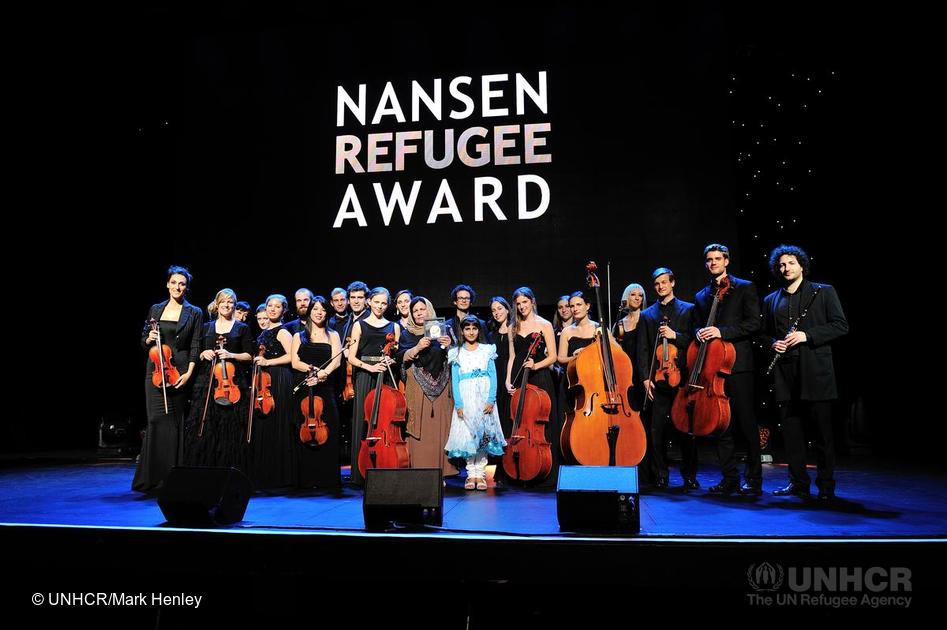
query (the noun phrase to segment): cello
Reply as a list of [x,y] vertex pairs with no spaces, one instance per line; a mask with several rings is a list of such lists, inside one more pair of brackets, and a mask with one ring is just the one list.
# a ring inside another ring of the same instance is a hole
[[[725,393],[725,375],[730,374],[736,360],[735,346],[731,343],[718,338],[703,342],[696,338],[689,345],[687,355],[688,381],[675,398],[671,410],[672,422],[677,430],[690,435],[703,436],[725,431],[729,427],[730,413],[729,397]],[[725,276],[715,285],[713,301],[705,328],[715,325],[719,304],[731,287],[729,278]]]
[[153,385],[162,389],[163,400],[166,416],[169,412],[168,409],[166,388],[175,384],[181,376],[172,361],[172,349],[167,345],[162,343],[159,324],[153,317],[149,322],[150,329],[156,331],[158,336],[155,346],[149,350],[149,358],[154,364],[154,370],[152,376]]
[[[366,438],[361,441],[357,465],[363,478],[369,468],[409,468],[409,453],[399,425],[406,422],[406,401],[404,396],[397,388],[384,384],[384,371],[379,371],[376,376],[375,388],[368,393],[364,401],[364,411],[368,424]],[[384,357],[389,357],[397,345],[393,333],[388,333],[382,353]],[[392,377],[392,382],[396,381],[388,368],[388,372]]]
[[[508,447],[503,455],[502,462],[504,470],[511,479],[527,482],[537,480],[542,481],[548,476],[552,468],[551,444],[545,438],[545,430],[544,425],[548,422],[551,409],[551,401],[547,391],[529,383],[530,368],[523,366],[521,386],[512,394],[510,407],[513,424]],[[533,358],[542,339],[541,333],[536,332],[532,334],[533,340],[526,357]]]
[[[601,322],[594,341],[568,365],[567,375],[570,388],[574,389],[576,398],[575,409],[565,426],[561,438],[564,453],[570,453],[580,465],[610,465],[631,466],[638,465],[645,455],[647,443],[646,435],[638,412],[632,408],[628,399],[628,392],[634,382],[631,361]],[[600,283],[595,273],[598,265],[592,260],[586,267],[588,285],[596,290],[596,300],[599,313],[603,313],[600,292]]]

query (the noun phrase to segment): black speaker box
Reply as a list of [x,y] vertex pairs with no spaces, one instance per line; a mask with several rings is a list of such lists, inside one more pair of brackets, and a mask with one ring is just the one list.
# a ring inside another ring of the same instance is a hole
[[640,531],[640,517],[637,467],[581,466],[560,466],[557,490],[557,514],[561,531],[636,534]]
[[438,468],[396,469],[383,469],[379,468],[366,470],[363,503],[363,515],[366,529],[387,529],[393,524],[420,526],[427,525],[441,526],[443,521],[443,486],[442,471]]
[[173,467],[169,473],[159,494],[158,505],[169,523],[176,526],[199,527],[210,527],[235,523],[243,519],[252,490],[250,481],[242,472],[234,468],[190,467]]

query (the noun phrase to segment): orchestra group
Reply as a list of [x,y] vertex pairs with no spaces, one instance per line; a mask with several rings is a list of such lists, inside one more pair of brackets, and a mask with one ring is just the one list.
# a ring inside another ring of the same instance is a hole
[[[780,245],[770,253],[770,268],[781,287],[760,301],[755,284],[728,273],[730,251],[716,242],[702,252],[709,281],[689,303],[675,296],[675,272],[662,266],[652,272],[653,304],[642,284],[630,283],[622,294],[619,318],[611,327],[590,317],[603,312],[594,263],[589,263],[589,288],[560,296],[552,322],[538,315],[536,296],[528,286],[488,299],[489,323],[472,314],[478,296],[472,286],[459,284],[450,292],[451,316],[440,318],[428,297],[354,281],[323,296],[301,287],[294,295],[294,319],[286,296],[272,293],[255,309],[255,335],[246,321],[254,310],[230,289],[220,289],[205,312],[184,299],[192,279],[188,269],[174,265],[167,270],[167,299],[151,307],[140,341],[148,354],[145,382],[147,425],[132,488],[140,492],[154,492],[174,465],[233,467],[245,472],[258,492],[299,490],[338,493],[342,487],[341,464],[351,462],[350,485],[360,487],[369,468],[440,468],[445,477],[460,476],[467,491],[488,490],[487,463],[496,464],[493,482],[498,486],[554,487],[559,465],[638,465],[642,487],[657,492],[670,486],[667,443],[678,444],[683,493],[699,490],[697,440],[707,435],[716,442],[721,478],[707,493],[753,497],[763,493],[760,443],[754,401],[756,370],[772,378],[789,473],[788,483],[772,494],[810,497],[810,479],[806,467],[806,441],[812,441],[816,455],[818,499],[831,500],[835,495],[831,402],[837,398],[831,343],[849,329],[834,287],[809,281],[809,256],[798,246]],[[741,480],[734,439],[738,431],[748,446]],[[754,368],[753,345],[762,342],[770,353],[765,365]]]

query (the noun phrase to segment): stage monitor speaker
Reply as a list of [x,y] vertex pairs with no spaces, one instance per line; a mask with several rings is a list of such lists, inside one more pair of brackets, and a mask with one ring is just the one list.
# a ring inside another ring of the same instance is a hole
[[384,469],[378,468],[366,470],[363,503],[363,515],[366,529],[387,529],[393,524],[417,526],[432,525],[441,527],[443,520],[443,486],[442,471],[438,468],[394,469]]
[[190,467],[173,467],[169,473],[159,494],[158,504],[167,521],[173,526],[210,527],[235,523],[243,519],[252,490],[250,481],[242,472],[234,468]]
[[637,468],[621,466],[560,466],[557,493],[557,513],[561,531],[636,534],[640,531],[640,519]]

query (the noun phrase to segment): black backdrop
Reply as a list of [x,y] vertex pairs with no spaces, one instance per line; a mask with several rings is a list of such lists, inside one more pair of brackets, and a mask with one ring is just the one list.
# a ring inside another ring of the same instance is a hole
[[[895,19],[871,26],[844,9],[802,4],[759,7],[749,3],[611,7],[557,3],[485,3],[453,8],[431,3],[392,7],[280,7],[239,1],[197,6],[144,3],[106,16],[46,16],[21,47],[25,62],[15,70],[29,140],[21,161],[38,166],[36,192],[50,200],[36,215],[37,232],[23,235],[31,253],[55,262],[28,281],[40,290],[41,322],[64,300],[79,315],[76,339],[91,339],[98,377],[69,424],[50,434],[31,410],[5,426],[4,451],[91,444],[101,416],[129,417],[142,422],[140,328],[149,305],[165,297],[164,271],[170,263],[188,265],[196,277],[189,300],[202,307],[225,285],[255,305],[270,292],[290,293],[301,285],[322,293],[355,279],[394,290],[408,285],[445,307],[451,285],[466,280],[485,298],[525,284],[534,288],[548,318],[556,295],[582,287],[584,263],[590,258],[613,263],[612,303],[628,281],[646,284],[655,265],[670,265],[678,274],[678,294],[689,299],[704,281],[700,248],[712,240],[731,244],[734,273],[768,284],[762,254],[782,240],[796,241],[817,255],[816,278],[836,284],[854,330],[839,352],[845,415],[851,401],[866,401],[875,428],[902,421],[891,413],[915,398],[892,395],[872,380],[895,333],[877,325],[878,265],[870,251],[889,248],[895,223],[875,218],[896,210],[881,188],[897,172],[895,143],[923,118],[909,97],[913,65],[898,66],[903,38]],[[520,117],[432,121],[344,129],[363,138],[368,132],[549,122],[550,164],[451,168],[341,177],[334,174],[336,85],[368,84],[369,117],[385,82],[391,81],[405,110],[410,110],[410,83],[451,77],[520,72],[532,83],[540,70],[548,72],[549,112]],[[745,217],[745,173],[736,158],[747,142],[731,125],[739,114],[728,89],[735,71],[767,78],[756,87],[769,90],[778,70],[838,68],[843,78],[816,128],[824,141],[812,153],[822,173],[806,196]],[[472,222],[473,177],[497,176],[506,188],[500,202],[509,217],[515,213],[515,176],[531,171],[550,183],[550,207],[540,220]],[[381,228],[370,183],[409,185],[415,178],[424,182],[412,225]],[[330,229],[345,186],[352,181],[358,190],[370,227]],[[448,179],[465,222],[423,224],[441,177]],[[904,452],[936,443],[908,430],[882,435],[875,446]],[[785,229],[770,218],[785,218],[787,207],[801,222]],[[892,37],[874,38],[879,27]]]

